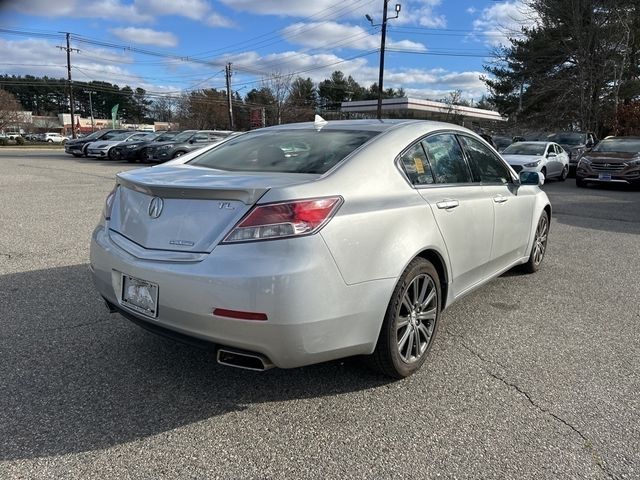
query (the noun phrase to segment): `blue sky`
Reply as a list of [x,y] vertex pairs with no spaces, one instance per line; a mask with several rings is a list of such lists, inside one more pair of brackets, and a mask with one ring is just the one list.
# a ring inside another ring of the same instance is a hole
[[[73,80],[103,80],[123,86],[142,87],[151,92],[177,93],[202,88],[225,88],[224,65],[231,61],[233,70],[232,88],[243,95],[253,88],[258,88],[271,77],[292,74],[321,81],[337,69],[354,77],[361,85],[368,86],[378,79],[380,28],[371,25],[363,16],[369,13],[377,24],[381,21],[383,0],[67,0],[59,2],[48,0],[0,0],[0,52],[0,72],[8,74],[66,77],[66,55],[55,45],[63,45],[64,37],[57,32],[72,32],[72,46],[80,51],[72,54]],[[454,90],[461,90],[465,97],[477,100],[485,91],[480,76],[493,48],[506,40],[506,34],[534,21],[519,0],[503,1],[477,0],[391,0],[388,7],[392,16],[396,2],[402,6],[399,18],[388,21],[385,87],[403,88],[411,97],[437,99]],[[127,46],[159,55],[138,54]]]

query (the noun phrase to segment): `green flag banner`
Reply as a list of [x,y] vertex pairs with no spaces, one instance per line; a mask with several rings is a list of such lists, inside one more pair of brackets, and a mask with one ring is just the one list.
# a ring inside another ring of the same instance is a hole
[[111,112],[112,118],[112,128],[116,129],[115,123],[119,106],[119,104],[117,104],[112,108]]

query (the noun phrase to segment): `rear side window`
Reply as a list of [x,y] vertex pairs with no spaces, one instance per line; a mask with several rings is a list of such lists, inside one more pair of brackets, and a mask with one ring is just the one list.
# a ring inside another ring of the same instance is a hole
[[453,134],[437,134],[424,139],[422,143],[427,153],[429,161],[431,165],[435,182],[439,184],[460,183],[467,183],[472,181],[471,176],[462,151],[458,142]]
[[408,149],[400,158],[405,172],[410,182],[414,185],[426,185],[434,183],[434,179],[427,159],[421,143],[417,143]]
[[511,179],[508,168],[504,164],[490,149],[475,139],[465,136],[459,136],[460,139],[470,160],[470,165],[475,180],[484,183],[497,184],[508,184]]
[[201,154],[188,163],[192,165],[230,171],[297,173],[323,174],[359,147],[380,133],[375,131],[339,130],[311,130],[271,130],[251,132],[228,140],[217,147]]

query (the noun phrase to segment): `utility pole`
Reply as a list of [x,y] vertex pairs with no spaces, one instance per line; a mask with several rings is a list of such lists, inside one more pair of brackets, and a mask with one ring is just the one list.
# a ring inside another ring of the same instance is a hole
[[92,130],[92,134],[94,131],[94,118],[92,106],[92,94],[97,94],[97,92],[89,90],[83,90],[83,93],[87,93],[89,95],[90,109],[91,122]]
[[74,102],[72,84],[71,64],[70,55],[72,50],[79,52],[79,49],[73,49],[70,46],[70,33],[65,31],[66,37],[66,48],[61,46],[56,46],[62,50],[66,50],[67,56],[68,81],[68,85],[70,101],[71,127],[72,134],[72,138],[76,138],[75,128],[74,109]]
[[386,39],[387,21],[393,19],[398,18],[401,8],[400,4],[395,4],[395,10],[396,14],[395,17],[388,18],[387,16],[388,4],[390,0],[383,0],[383,13],[382,24],[374,25],[371,15],[365,15],[366,19],[374,26],[381,26],[381,41],[380,52],[379,71],[378,92],[377,115],[377,119],[382,119],[382,104],[383,88],[384,70],[385,48]]
[[233,107],[232,102],[231,79],[232,72],[231,69],[233,64],[229,63],[225,66],[226,80],[227,97],[228,103],[229,125],[229,130],[234,130]]

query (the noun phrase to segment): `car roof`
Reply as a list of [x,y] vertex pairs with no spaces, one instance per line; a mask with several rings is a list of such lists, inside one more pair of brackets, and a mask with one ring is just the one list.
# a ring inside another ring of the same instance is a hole
[[304,130],[311,129],[334,130],[363,130],[383,132],[404,126],[419,125],[426,127],[431,130],[446,129],[454,129],[471,133],[471,131],[458,125],[449,123],[426,120],[400,119],[384,119],[380,120],[374,119],[363,119],[361,120],[330,120],[323,124],[317,124],[314,122],[307,122],[279,125],[264,128],[260,130],[291,130],[295,129]]

